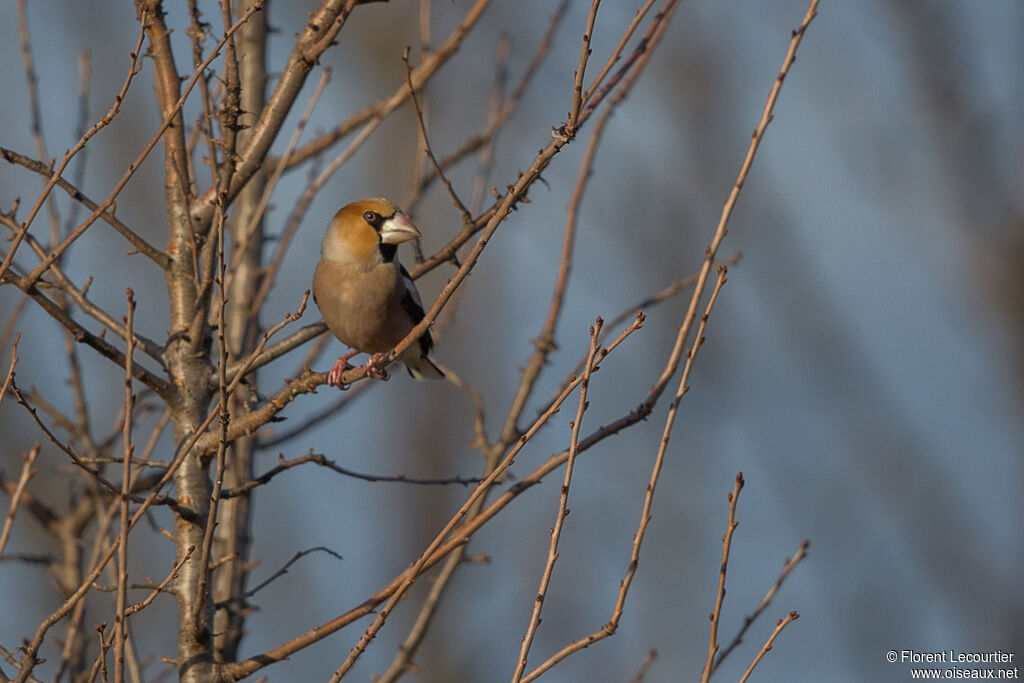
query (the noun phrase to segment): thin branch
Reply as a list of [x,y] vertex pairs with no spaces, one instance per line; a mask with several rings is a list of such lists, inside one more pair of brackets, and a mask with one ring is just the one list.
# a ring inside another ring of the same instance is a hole
[[100,471],[91,467],[71,448],[70,444],[63,443],[57,439],[54,433],[43,421],[35,407],[30,403],[28,399],[21,391],[13,377],[11,383],[11,389],[19,404],[23,406],[36,424],[52,443],[68,456],[72,463],[85,472],[96,482],[108,491],[120,495],[121,488],[106,479]]
[[[39,627],[31,640],[25,648],[24,664],[18,680],[22,681],[29,676],[35,664],[35,656],[41,646],[48,630],[61,619],[84,598],[93,583],[116,552],[120,542],[118,537],[111,545],[103,556],[93,564],[85,579],[58,608],[47,617]],[[215,406],[201,425],[194,431],[192,435],[179,449],[166,471],[132,517],[129,530],[144,516],[149,507],[161,500],[160,492],[175,474],[214,418],[218,414],[219,406]]]
[[713,660],[719,648],[717,636],[725,594],[727,568],[733,534],[738,523],[735,519],[735,513],[738,502],[739,495],[745,483],[742,473],[737,473],[735,480],[734,489],[728,496],[729,509],[726,531],[722,539],[722,556],[719,573],[714,608],[709,617],[710,622],[709,641],[705,663],[702,672],[701,683],[708,683],[713,670]]
[[368,383],[362,383],[339,395],[331,402],[314,412],[308,412],[297,422],[290,422],[289,428],[278,431],[265,430],[259,442],[259,449],[274,448],[297,437],[305,435],[306,430],[333,417],[351,405],[352,401],[356,400],[374,385]]
[[[101,210],[97,216],[129,241],[134,248],[130,253],[138,252],[146,256],[162,269],[166,268],[170,258],[162,251],[153,246],[140,235],[126,225],[108,210]],[[20,166],[46,177],[51,177],[53,173],[52,166],[0,146],[0,157],[9,163]],[[97,211],[99,206],[74,184],[60,176],[56,182],[56,186],[60,188],[77,203],[91,211]]]
[[[16,667],[20,664],[15,658],[12,653],[2,646],[0,646],[0,655],[8,662]],[[36,677],[28,676],[26,680],[30,683],[41,683]]]
[[742,626],[729,645],[718,653],[712,668],[712,672],[718,668],[726,657],[741,643],[746,632],[758,617],[765,611],[792,570],[806,557],[809,541],[805,539],[795,554],[786,560],[780,574],[753,613],[747,615]]
[[[618,327],[631,317],[635,316],[638,311],[644,311],[654,307],[672,298],[688,287],[692,287],[697,282],[697,273],[683,278],[676,280],[657,292],[631,305],[626,307],[606,324],[605,330],[614,327]],[[730,257],[715,264],[716,266],[732,266],[740,261],[741,254],[737,252]],[[585,353],[572,369],[572,375],[581,372],[586,360]],[[562,384],[553,392],[555,396],[561,390]]]
[[482,481],[478,478],[456,476],[442,479],[424,479],[399,475],[389,476],[360,473],[340,466],[322,455],[310,452],[305,455],[289,460],[279,457],[279,464],[262,475],[235,488],[223,490],[221,494],[221,499],[230,499],[241,495],[269,482],[278,475],[295,467],[308,463],[312,463],[331,470],[348,477],[370,482],[381,482],[426,485],[450,485],[455,484],[465,486]]
[[[218,176],[219,164],[213,128],[213,107],[209,84],[210,79],[205,70],[200,77],[200,85],[199,89],[201,104],[201,113],[196,117],[195,130],[196,134],[192,147],[185,143],[190,155],[200,136],[205,140],[207,147],[207,153],[206,160],[211,168],[212,175],[216,180]],[[210,24],[201,20],[202,13],[199,9],[197,0],[187,0],[187,7],[191,23],[183,31],[190,38],[193,66],[200,64],[203,60],[202,49]],[[218,84],[218,91],[225,89],[221,80]]]
[[555,565],[559,555],[558,548],[564,521],[568,514],[568,499],[575,461],[579,446],[579,437],[583,415],[589,405],[587,398],[588,389],[591,376],[596,369],[595,358],[599,349],[598,339],[603,322],[600,317],[590,329],[590,344],[582,382],[580,386],[580,397],[575,420],[570,421],[571,429],[571,437],[568,457],[554,526],[551,531],[551,539],[548,553],[530,620],[522,644],[512,679],[513,683],[520,683],[525,671],[528,655],[541,620],[541,613]]
[[612,68],[619,59],[623,50],[644,17],[653,5],[655,0],[647,0],[643,7],[636,12],[632,21],[627,29],[623,34],[618,44],[612,52],[599,73],[588,88],[582,98],[582,106],[587,106],[596,91]]
[[[228,205],[256,173],[265,168],[266,157],[309,74],[322,55],[332,44],[359,0],[325,0],[312,12],[294,43],[286,63],[280,74],[276,86],[260,112],[258,120],[251,127],[245,148],[240,151],[238,163],[230,184],[223,195],[218,195],[217,187],[209,187],[190,207],[192,221],[198,225],[211,225],[218,201]],[[263,4],[261,0],[252,10],[262,9]]]
[[464,546],[450,554],[444,564],[435,577],[417,615],[416,619],[407,636],[399,646],[395,656],[385,671],[375,679],[373,683],[393,683],[415,666],[412,658],[422,642],[432,621],[444,592],[459,566],[466,560],[460,550],[464,550]]
[[[266,343],[283,328],[301,318],[304,313],[310,294],[310,290],[305,290],[303,297],[296,312],[286,314],[284,318],[265,332],[252,352],[241,362],[236,365],[225,364],[227,378],[230,383],[228,390],[229,394],[234,391],[235,387],[252,371],[273,359],[285,353],[297,344],[281,351],[281,343],[275,345],[279,352],[275,356],[273,349],[266,350]],[[307,338],[312,338],[315,334]]]
[[704,340],[704,330],[725,279],[725,272],[722,268],[716,286],[710,297],[697,334],[690,349],[674,400],[670,405],[659,447],[645,492],[640,519],[633,540],[628,568],[622,581],[610,619],[604,626],[585,637],[570,643],[547,659],[523,679],[524,683],[532,681],[567,657],[591,645],[612,635],[616,632],[623,613],[627,596],[638,567],[641,549],[652,515],[653,500],[664,462],[671,433],[682,397],[688,390],[687,382],[699,350]]
[[[261,221],[270,197],[284,171],[284,165],[278,165],[270,176],[257,205],[253,210],[248,224],[243,231],[244,236],[234,247],[233,258],[227,282],[227,290],[231,290],[232,281],[243,256],[247,251]],[[253,298],[251,309],[252,314],[260,309],[274,282],[282,264],[288,247],[300,224],[289,222],[280,238],[275,253],[263,275],[259,290]],[[287,159],[296,147],[321,95],[330,81],[332,73],[330,67],[325,67],[320,79],[312,94],[305,110],[299,120],[282,158]]]
[[[21,683],[29,677],[36,663],[36,656],[48,631],[82,601],[107,564],[117,551],[120,544],[120,538],[116,537],[104,554],[95,562],[83,581],[39,626],[31,641],[24,646],[24,653],[21,670],[17,682]],[[216,407],[208,415],[205,421],[194,431],[192,435],[178,450],[170,465],[132,517],[129,526],[129,532],[146,513],[151,506],[161,499],[160,491],[170,480],[181,466],[209,424],[218,413]]]
[[[488,110],[486,124],[488,128],[494,125],[501,113],[507,100],[506,90],[509,77],[509,61],[512,51],[512,38],[503,32],[496,47],[493,80],[488,97]],[[479,149],[468,208],[471,214],[478,214],[483,206],[495,163],[495,149],[498,129]],[[420,177],[412,192],[417,200],[423,196],[426,185]]]
[[457,512],[437,535],[431,543],[407,572],[403,580],[378,613],[376,618],[366,630],[340,667],[336,670],[330,681],[334,683],[340,680],[353,665],[382,627],[391,612],[418,576],[426,567],[431,556],[465,517],[476,501],[486,493],[497,479],[502,474],[511,466],[519,452],[560,407],[576,387],[584,381],[584,377],[580,377],[577,381],[572,383],[553,406],[535,421],[501,462],[473,491]]
[[[80,289],[71,281],[56,262],[49,271],[55,276],[54,280],[44,280],[36,286],[42,288],[50,287],[67,296],[86,314],[115,333],[122,339],[127,339],[123,324],[117,321],[111,314],[88,299],[87,294],[92,282],[90,277]],[[163,347],[140,334],[135,334],[135,344],[152,358],[162,364]],[[26,238],[30,247],[41,259],[45,258],[46,250],[31,234]],[[13,231],[17,232],[17,225],[10,216],[0,215],[0,222]],[[27,286],[27,280],[23,279],[20,285],[14,278],[14,271],[10,270],[3,279],[9,279],[24,290],[23,285]],[[56,304],[66,315],[71,316],[66,303],[59,296]]]
[[[593,164],[606,124],[615,106],[608,106],[596,122],[582,158],[567,211],[559,267],[546,319],[539,335],[533,342],[535,348],[524,367],[517,391],[508,410],[499,440],[501,444],[511,443],[518,435],[518,423],[550,354],[556,347],[556,328],[561,315],[572,267],[579,211],[587,185],[592,176]],[[573,373],[578,375],[582,367]]]
[[640,666],[628,683],[641,683],[645,677],[648,670],[657,658],[658,654],[657,650],[652,648],[653,649],[649,650]]
[[[287,170],[321,154],[338,141],[353,131],[365,125],[375,125],[392,113],[395,109],[403,103],[408,94],[404,82],[392,95],[358,112],[329,132],[318,137],[300,148],[293,154],[285,165]],[[426,83],[456,52],[489,5],[492,0],[477,0],[473,6],[468,9],[459,24],[437,50],[426,56],[420,65],[414,70],[413,79],[416,89],[422,88]],[[273,168],[279,161],[271,159],[267,161],[267,166]]]
[[[79,77],[78,100],[78,118],[73,133],[74,138],[79,138],[85,135],[89,122],[89,96],[91,88],[92,69],[90,53],[86,49],[78,54]],[[81,186],[86,176],[88,153],[88,147],[80,153],[79,162],[74,169],[71,184],[75,186]],[[67,233],[71,231],[77,220],[81,206],[76,202],[72,202],[68,210],[61,233]],[[58,181],[58,186],[62,185]]]
[[86,144],[95,134],[108,125],[118,113],[122,102],[133,80],[139,69],[138,64],[141,48],[145,34],[141,31],[134,50],[130,54],[130,63],[129,70],[121,89],[115,97],[114,102],[107,114],[82,136],[74,146],[66,152],[62,161],[58,168],[53,172],[29,213],[0,267],[0,278],[4,275],[12,264],[15,253],[27,234],[30,226],[38,212],[68,165],[77,153],[84,149]]
[[[475,220],[473,226],[464,226],[461,231],[433,255],[410,270],[414,279],[453,259],[458,249],[476,233],[482,231],[482,235],[461,268],[457,271],[426,316],[388,357],[392,359],[413,343],[432,322],[441,308],[471,268],[466,268],[467,263],[474,261],[497,227],[525,196],[528,189],[540,176],[554,157],[572,139],[563,126],[551,130],[552,141],[544,148],[540,150],[526,173],[521,175],[516,183],[508,187],[504,195],[495,192],[497,200],[493,207]],[[592,115],[593,111],[626,76],[637,76],[647,63],[646,55],[657,45],[677,0],[667,0],[666,9],[655,16],[643,40],[614,78],[596,95],[591,104],[581,112],[574,135],[586,120]],[[352,370],[352,382],[366,374],[363,369]],[[349,383],[347,376],[343,381]]]
[[[195,609],[190,620],[199,630],[202,610],[206,603],[210,569],[209,565],[226,465],[226,455],[228,444],[228,431],[231,420],[228,403],[229,393],[228,389],[227,368],[229,354],[227,341],[225,336],[227,295],[225,287],[226,267],[224,252],[224,227],[225,215],[222,209],[217,215],[216,227],[219,290],[217,335],[219,356],[218,373],[219,411],[220,425],[216,455],[216,472],[210,497],[208,512],[199,559],[199,582],[196,591],[199,599],[195,602]],[[200,627],[205,631],[212,625],[204,624]]]
[[0,347],[5,347],[13,336],[19,336],[21,332],[17,332],[19,322],[30,301],[27,297],[21,297],[10,313],[6,322],[0,334]]
[[20,475],[11,497],[9,506],[0,535],[0,557],[2,557],[11,531],[16,513],[29,480],[34,474],[33,465],[42,447],[37,443],[23,456],[23,463]]
[[450,180],[446,177],[433,152],[430,144],[422,111],[415,94],[416,90],[412,81],[413,68],[409,61],[409,49],[407,46],[402,57],[405,68],[407,88],[417,121],[424,152],[431,163],[434,169],[462,217],[464,225],[471,224],[473,220],[471,214],[454,189]]
[[[38,95],[38,80],[34,68],[25,1],[21,0],[16,0],[18,20],[18,29],[21,46],[28,91],[31,133],[35,143],[37,155],[41,158],[47,158],[46,146]],[[50,198],[46,203],[50,219],[51,237],[51,243],[56,244],[59,239],[59,218],[54,201]]]
[[[9,271],[1,277],[3,281],[11,282],[31,297],[48,314],[67,329],[74,337],[77,342],[86,344],[118,365],[123,365],[125,358],[123,353],[100,336],[94,335],[73,319],[58,305],[35,288],[28,285],[26,280]],[[172,390],[169,384],[144,368],[138,363],[132,363],[133,376],[166,400],[170,397]]]
[[583,104],[583,83],[585,75],[586,66],[592,51],[590,45],[599,5],[601,0],[592,0],[591,8],[587,20],[587,25],[582,39],[581,50],[578,67],[574,75],[574,83],[572,91],[572,100],[567,121],[566,128],[571,136],[576,130]]
[[[26,277],[30,285],[35,283],[50,267],[96,220],[101,214],[112,207],[117,197],[133,176],[135,172],[178,116],[188,97],[205,70],[236,31],[257,11],[262,10],[262,3],[258,2],[242,15],[236,23],[228,29],[214,47],[206,60],[198,66],[176,102],[166,114],[161,125],[142,151],[130,165],[108,196],[92,213],[85,221],[69,234],[61,244],[57,247],[30,273]],[[64,163],[55,174],[48,187],[52,187],[63,170]],[[15,247],[11,247],[9,256],[13,256]],[[146,21],[142,20],[142,25],[146,26]]]
[[127,555],[129,527],[129,508],[131,489],[131,460],[134,447],[132,443],[132,420],[134,409],[134,398],[132,390],[132,358],[134,350],[133,335],[135,301],[133,290],[129,287],[126,291],[127,303],[126,327],[128,343],[125,356],[124,407],[123,443],[124,451],[122,473],[122,487],[120,499],[120,541],[118,549],[117,574],[117,589],[114,638],[115,683],[124,683],[125,670],[126,616],[128,576]]
[[9,386],[13,379],[15,367],[18,360],[17,355],[17,347],[20,340],[20,332],[16,334],[12,347],[8,371],[7,372],[2,386],[0,386],[0,405],[2,405],[4,395],[6,395]]
[[775,628],[771,634],[741,678],[739,683],[745,683],[756,666],[772,647],[775,639],[782,631],[788,625],[800,617],[796,611],[792,611],[784,618],[779,620]]
[[143,610],[151,604],[159,594],[166,591],[169,584],[178,577],[182,565],[189,560],[194,550],[194,546],[188,549],[181,562],[175,561],[173,562],[171,571],[164,580],[154,587],[149,595],[141,601],[130,606],[126,610],[125,614],[130,615]]
[[[441,167],[446,169],[451,167],[470,155],[493,144],[497,135],[518,107],[528,87],[545,59],[569,4],[569,0],[560,0],[550,19],[546,30],[518,84],[499,110],[492,115],[484,129],[468,139],[459,147],[440,162]],[[420,196],[437,177],[436,172],[429,172],[421,179],[415,195]]]
[[221,609],[233,602],[242,602],[251,597],[279,578],[287,574],[290,567],[301,558],[318,551],[326,553],[342,562],[343,557],[329,548],[322,546],[317,546],[305,550],[299,551],[279,569],[272,574],[266,579],[243,594],[238,596],[231,596],[226,600],[216,605],[216,609]]
[[[48,530],[59,521],[57,513],[50,507],[34,496],[28,490],[23,490],[19,497],[19,504],[28,510],[40,525]],[[17,483],[4,478],[0,471],[0,490],[6,492],[9,496],[13,496],[17,487]],[[4,559],[8,560],[13,556],[9,555]]]
[[[523,487],[516,486],[480,513],[475,515],[457,528],[448,540],[437,546],[437,539],[448,536],[450,530],[464,518],[476,499],[493,484],[514,461],[515,457],[530,439],[560,407],[559,402],[543,415],[539,416],[532,427],[521,437],[508,456],[481,482],[431,546],[410,568],[395,578],[386,586],[357,607],[324,624],[313,628],[279,646],[245,660],[225,665],[221,673],[227,680],[239,680],[314,643],[360,618],[372,613],[376,607],[390,598],[394,599],[378,615],[388,613],[419,575],[447,556],[456,548],[465,545],[471,536],[500,510],[529,486]],[[600,351],[598,365],[634,332],[640,328],[643,318],[638,318],[609,345]],[[566,388],[563,399],[568,397],[583,378],[579,377]],[[583,439],[580,452],[590,445]],[[371,625],[374,634],[381,627]],[[318,378],[324,378],[327,373],[320,373]]]
[[[294,349],[319,336],[328,330],[324,322],[318,322],[303,327],[290,334],[274,344],[267,346],[245,366],[246,374],[258,369],[287,354]],[[240,360],[229,364],[228,371],[228,378],[233,381],[239,376],[239,371],[243,364]]]
[[483,398],[479,389],[465,381],[453,370],[446,366],[441,366],[447,379],[466,394],[472,404],[474,417],[473,423],[474,435],[474,440],[470,445],[485,454],[493,448],[487,439],[486,426],[486,412]]

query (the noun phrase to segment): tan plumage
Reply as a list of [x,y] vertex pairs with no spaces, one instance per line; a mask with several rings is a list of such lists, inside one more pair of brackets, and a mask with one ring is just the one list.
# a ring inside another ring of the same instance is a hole
[[[415,284],[396,258],[397,245],[420,236],[419,232],[395,204],[385,199],[366,199],[346,205],[332,218],[322,242],[321,257],[314,274],[313,285],[314,298],[330,331],[353,350],[336,362],[329,375],[329,383],[338,385],[349,358],[362,351],[373,354],[367,364],[368,374],[381,377],[383,373],[377,366],[382,360],[381,354],[390,350],[425,316]],[[399,357],[415,379],[441,379],[445,374],[428,358],[434,342],[427,331]]]

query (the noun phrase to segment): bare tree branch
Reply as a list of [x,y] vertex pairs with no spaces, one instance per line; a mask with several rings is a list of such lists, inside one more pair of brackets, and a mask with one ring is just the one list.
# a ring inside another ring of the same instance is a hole
[[10,496],[10,502],[0,535],[0,557],[2,557],[13,525],[14,519],[29,479],[34,475],[33,466],[41,448],[37,443],[25,454],[21,472],[13,491]]

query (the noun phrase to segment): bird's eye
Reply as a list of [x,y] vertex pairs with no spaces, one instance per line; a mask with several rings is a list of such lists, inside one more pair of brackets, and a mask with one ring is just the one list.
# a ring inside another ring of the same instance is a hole
[[363,215],[364,220],[369,224],[375,228],[380,221],[381,216],[375,212],[371,211],[366,211]]

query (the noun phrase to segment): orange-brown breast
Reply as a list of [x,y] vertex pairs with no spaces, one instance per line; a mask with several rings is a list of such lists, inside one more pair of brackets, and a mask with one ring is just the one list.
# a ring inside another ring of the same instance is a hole
[[321,260],[316,267],[313,284],[314,294],[327,326],[336,337],[351,348],[370,353],[389,351],[413,328],[412,320],[401,304],[404,290],[399,270],[394,263],[383,263],[367,270],[343,263]]

